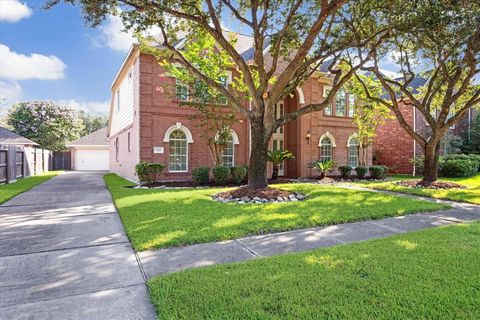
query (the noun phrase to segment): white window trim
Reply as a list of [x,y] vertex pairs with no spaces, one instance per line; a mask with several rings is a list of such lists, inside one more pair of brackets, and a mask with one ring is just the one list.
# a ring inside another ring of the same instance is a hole
[[324,138],[327,137],[330,139],[332,146],[332,147],[336,147],[336,144],[335,139],[332,134],[327,131],[327,132],[322,135],[319,140],[318,146],[321,147],[322,145],[321,143]]
[[331,91],[332,89],[332,87],[330,86],[323,86],[323,96],[324,98],[328,97],[327,91]]
[[[350,135],[347,141],[347,165],[349,165],[350,159],[350,152],[349,148],[353,145],[351,145],[351,140],[353,139],[357,139],[358,142],[358,133],[354,133]],[[357,156],[357,166],[359,162],[359,159],[360,161],[358,154]],[[357,146],[359,149],[360,147],[360,143],[359,143],[354,146]],[[352,166],[353,169],[357,168],[353,166]]]
[[350,135],[347,141],[347,147],[350,147],[350,141],[355,138],[356,139],[358,139],[358,133],[354,133]]
[[[180,80],[176,78],[175,79],[175,97],[178,101],[182,101],[187,102],[189,101],[189,95],[190,91],[188,85],[184,83]],[[186,87],[187,89],[187,95],[186,99],[179,99],[177,96],[177,90],[178,86]]]
[[[235,166],[235,145],[239,145],[239,139],[237,134],[232,128],[230,131],[230,135],[232,136],[233,144],[232,165],[233,166]],[[218,138],[218,132],[215,137],[215,140],[219,139]],[[223,155],[221,155],[222,161],[223,164]]]
[[170,135],[173,131],[178,130],[180,130],[184,132],[187,138],[187,143],[192,143],[194,142],[192,134],[190,130],[186,127],[181,124],[183,123],[177,122],[176,124],[167,129],[167,130],[164,137],[163,142],[170,142]]

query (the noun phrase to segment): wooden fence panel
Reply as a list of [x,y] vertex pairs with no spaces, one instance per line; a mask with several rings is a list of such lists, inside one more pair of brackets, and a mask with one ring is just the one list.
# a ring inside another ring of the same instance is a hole
[[16,172],[15,176],[17,179],[20,178],[24,177],[24,151],[16,151]]
[[0,149],[0,184],[3,183],[5,183],[7,180],[7,169],[8,171],[7,164],[7,150],[5,149]]

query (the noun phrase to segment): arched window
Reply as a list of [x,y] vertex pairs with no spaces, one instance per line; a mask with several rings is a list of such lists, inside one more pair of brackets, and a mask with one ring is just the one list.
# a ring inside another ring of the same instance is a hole
[[332,143],[331,139],[327,136],[325,136],[321,139],[320,144],[320,161],[324,162],[327,161],[332,160]]
[[187,172],[188,154],[188,146],[187,137],[185,133],[180,129],[176,129],[170,133],[169,138],[169,172]]
[[233,137],[231,134],[227,144],[223,150],[221,158],[222,162],[222,165],[228,167],[233,167],[234,165],[234,142]]
[[358,166],[359,148],[359,143],[358,138],[354,135],[352,135],[349,139],[347,144],[348,150],[348,165],[354,168]]

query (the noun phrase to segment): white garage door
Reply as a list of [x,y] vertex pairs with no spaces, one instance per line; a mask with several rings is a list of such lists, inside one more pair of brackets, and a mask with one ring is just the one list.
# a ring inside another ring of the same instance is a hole
[[77,148],[75,159],[75,170],[109,170],[109,150],[78,150]]

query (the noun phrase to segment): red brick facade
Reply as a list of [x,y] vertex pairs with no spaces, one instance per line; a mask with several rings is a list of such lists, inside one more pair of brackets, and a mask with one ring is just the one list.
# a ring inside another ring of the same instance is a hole
[[[200,129],[196,127],[196,122],[190,118],[194,110],[184,106],[180,106],[174,95],[165,88],[174,88],[175,79],[165,76],[165,71],[155,60],[153,56],[141,54],[131,59],[137,59],[139,63],[139,106],[138,111],[134,108],[134,116],[133,131],[138,130],[138,161],[159,162],[167,165],[163,175],[164,180],[184,180],[191,179],[191,169],[201,166],[214,166],[205,141],[202,141]],[[357,130],[350,117],[325,116],[322,112],[314,112],[287,124],[284,129],[284,148],[292,151],[295,155],[295,159],[287,161],[285,165],[284,175],[288,177],[304,177],[313,176],[318,174],[308,167],[311,161],[320,159],[320,152],[319,141],[320,137],[328,132],[334,139],[334,145],[332,149],[333,159],[338,166],[347,164],[348,149],[347,141]],[[166,132],[177,124],[188,129],[191,134],[193,142],[188,143],[188,159],[187,172],[169,172],[168,168],[169,152],[169,143],[164,141]],[[328,79],[311,77],[302,87],[284,101],[285,112],[290,112],[305,104],[323,101],[324,86],[328,84]],[[234,125],[233,129],[237,135],[239,143],[234,146],[234,159],[235,165],[248,164],[250,144],[248,119],[240,118],[238,123]],[[123,170],[119,170],[117,165],[111,165],[111,170],[134,180],[133,173],[127,175]],[[159,148],[163,147],[163,153],[156,152]],[[369,165],[371,162],[371,151],[368,157]],[[118,164],[122,165],[122,153]]]
[[[396,118],[394,117],[378,127],[373,146],[374,163],[387,165],[392,173],[397,173],[412,174],[414,171],[414,166],[411,161],[415,155],[419,156],[423,154],[422,147],[412,139],[408,133],[400,126]],[[423,115],[411,105],[400,104],[400,109],[405,119],[410,126],[415,127],[415,131],[419,133],[423,136],[428,136],[429,127]],[[472,108],[449,132],[466,139],[469,129],[469,124],[474,116],[474,111]]]

